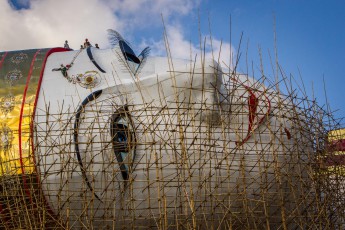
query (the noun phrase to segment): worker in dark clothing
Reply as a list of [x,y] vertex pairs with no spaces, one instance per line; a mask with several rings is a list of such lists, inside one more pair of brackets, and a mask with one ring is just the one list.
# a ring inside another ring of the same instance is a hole
[[72,65],[68,65],[64,66],[62,63],[60,66],[60,68],[55,68],[51,70],[54,71],[61,71],[62,75],[66,78],[68,78],[68,74],[67,72],[69,68],[71,68]]
[[67,77],[68,76],[67,72],[68,68],[62,64],[60,66],[60,70],[64,77]]
[[64,44],[64,48],[66,49],[70,49],[67,39]]
[[87,38],[86,37],[84,44],[84,48],[87,48],[91,46],[91,43],[89,42]]

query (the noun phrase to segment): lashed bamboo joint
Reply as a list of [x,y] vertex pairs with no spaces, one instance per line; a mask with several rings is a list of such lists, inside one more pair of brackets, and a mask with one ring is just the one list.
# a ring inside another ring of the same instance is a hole
[[[326,116],[323,110],[307,98],[299,98],[295,92],[287,92],[285,96],[263,78],[261,82],[235,71],[224,72],[220,65],[213,60],[192,61],[154,57],[148,57],[148,49],[137,57],[122,37],[114,32],[116,45],[114,49],[102,50],[92,48],[82,51],[55,50],[10,52],[1,54],[1,86],[7,81],[10,87],[1,87],[1,112],[3,120],[0,132],[1,170],[0,226],[9,229],[109,229],[166,228],[197,229],[340,229],[344,227],[343,173],[339,173],[338,160],[334,160],[340,150],[329,143],[337,139],[327,132],[338,127],[336,123],[326,126],[325,119],[332,121],[331,113]],[[22,70],[28,78],[7,74],[13,66],[22,64]],[[71,60],[73,64],[63,75],[59,66]],[[21,88],[26,90],[23,99],[19,97]]]

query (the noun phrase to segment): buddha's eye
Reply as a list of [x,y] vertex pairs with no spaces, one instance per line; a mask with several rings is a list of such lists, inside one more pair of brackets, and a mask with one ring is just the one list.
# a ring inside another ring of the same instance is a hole
[[135,154],[135,150],[134,143],[135,138],[132,125],[131,124],[130,116],[127,112],[121,111],[117,111],[112,118],[111,128],[112,142],[115,155],[120,167],[121,173],[124,179],[128,181],[131,166],[134,159]]
[[117,134],[117,141],[120,142],[125,142],[126,144],[127,140],[127,137],[125,133],[125,132],[118,131]]

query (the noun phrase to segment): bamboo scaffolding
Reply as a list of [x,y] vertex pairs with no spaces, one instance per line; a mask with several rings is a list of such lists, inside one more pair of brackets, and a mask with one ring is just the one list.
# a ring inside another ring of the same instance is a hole
[[[277,61],[275,82],[271,83],[260,69],[263,78],[255,82],[246,74],[237,74],[236,65],[227,72],[214,65],[211,69],[202,65],[202,70],[197,71],[194,64],[190,64],[190,71],[175,70],[167,39],[169,77],[163,83],[158,75],[155,88],[158,98],[149,98],[150,91],[139,83],[130,86],[138,91],[136,101],[131,97],[130,90],[115,93],[109,92],[104,96],[91,98],[86,105],[78,109],[66,107],[61,101],[54,113],[49,103],[37,113],[34,125],[34,155],[28,156],[35,160],[36,172],[18,175],[20,165],[0,177],[1,198],[0,227],[6,229],[231,229],[341,229],[345,227],[344,168],[340,166],[328,166],[327,159],[335,153],[329,143],[329,131],[342,127],[330,111],[318,106],[316,102],[307,98],[304,91],[301,96],[292,87],[292,79],[288,79],[280,68]],[[196,78],[205,79],[210,76],[222,76],[222,83],[215,81],[211,84],[203,80],[201,85],[195,86]],[[183,75],[187,77],[188,84],[180,85],[177,80]],[[168,95],[167,85],[171,86],[172,94]],[[129,68],[125,64],[120,68]],[[7,165],[1,160],[0,165]],[[225,86],[222,91],[219,85]],[[127,98],[124,104],[122,98]]]

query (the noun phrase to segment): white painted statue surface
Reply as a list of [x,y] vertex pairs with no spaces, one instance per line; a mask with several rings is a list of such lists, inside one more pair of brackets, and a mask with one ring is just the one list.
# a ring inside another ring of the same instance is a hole
[[[98,217],[102,225],[114,218],[120,223],[134,215],[138,224],[146,221],[151,224],[153,220],[165,215],[168,222],[173,221],[174,214],[186,212],[197,216],[206,215],[221,216],[225,207],[214,206],[214,202],[227,206],[235,212],[244,207],[240,197],[248,197],[249,207],[258,206],[256,198],[262,196],[262,183],[271,183],[270,187],[265,188],[268,202],[278,202],[279,194],[271,194],[282,190],[284,199],[289,199],[291,188],[282,176],[290,170],[298,170],[290,161],[300,161],[303,156],[289,155],[297,150],[291,135],[298,135],[292,122],[292,106],[276,93],[270,91],[252,79],[240,76],[235,79],[225,79],[218,64],[211,60],[201,64],[183,60],[170,60],[174,67],[169,66],[167,58],[148,58],[140,73],[134,75],[119,49],[101,50],[91,48],[94,59],[105,73],[101,72],[89,59],[86,51],[74,51],[52,54],[48,59],[36,110],[37,138],[38,147],[36,157],[44,194],[52,211],[59,214],[73,211],[76,216],[82,215],[86,218],[70,218],[70,222],[87,222],[87,216]],[[67,60],[71,60],[76,56],[74,63],[68,71],[69,80],[58,71],[48,71]],[[266,204],[268,213],[281,219],[276,207]],[[272,109],[279,103],[284,103],[285,110]],[[182,202],[187,202],[187,211],[179,210]],[[277,166],[281,175],[275,175]],[[189,204],[188,199],[193,199],[195,203]],[[225,87],[225,81],[232,83]]]
[[[144,53],[136,57],[121,41],[119,46],[109,49],[98,49],[91,47],[77,51],[54,52],[47,57],[38,92],[33,121],[33,152],[31,156],[46,208],[52,216],[63,219],[69,227],[107,228],[113,226],[135,228],[139,226],[151,227],[178,226],[201,228],[216,227],[225,228],[233,223],[238,227],[244,222],[250,226],[266,226],[276,227],[287,221],[286,227],[298,226],[298,220],[293,218],[292,212],[304,210],[308,203],[298,200],[305,188],[301,180],[308,184],[308,154],[312,146],[308,144],[308,137],[301,128],[304,118],[289,97],[283,96],[252,78],[234,73],[223,73],[219,64],[212,60],[192,61],[159,57],[149,57]],[[27,172],[24,163],[22,173]]]

